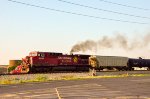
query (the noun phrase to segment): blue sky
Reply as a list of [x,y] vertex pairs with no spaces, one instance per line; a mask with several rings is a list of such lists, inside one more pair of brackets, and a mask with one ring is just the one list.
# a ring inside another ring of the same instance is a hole
[[[68,53],[73,45],[79,42],[87,40],[87,39],[96,40],[100,39],[103,36],[112,36],[118,32],[131,38],[137,34],[143,35],[150,32],[150,0],[106,0],[113,2],[137,7],[149,9],[148,11],[127,7],[125,7],[108,3],[98,0],[64,0],[71,2],[89,6],[101,9],[114,11],[122,13],[130,14],[145,17],[149,17],[149,19],[129,16],[102,11],[86,8],[65,3],[61,2],[57,0],[15,0],[22,2],[40,6],[55,9],[66,11],[93,16],[112,19],[118,20],[131,21],[139,22],[144,23],[149,23],[147,24],[138,24],[106,20],[98,18],[91,18],[83,16],[75,15],[59,12],[38,8],[24,5],[11,2],[7,0],[1,0],[0,3],[0,64],[8,64],[9,60],[14,59],[20,59],[26,56],[31,51],[46,51],[59,52]],[[114,51],[113,56],[118,51]],[[110,55],[111,53],[107,54]]]

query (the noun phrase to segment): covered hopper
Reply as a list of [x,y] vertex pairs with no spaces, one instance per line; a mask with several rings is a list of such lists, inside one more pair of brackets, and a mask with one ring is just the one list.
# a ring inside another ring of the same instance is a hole
[[119,66],[124,67],[122,66],[126,67],[127,67],[128,63],[128,57],[112,56],[95,56],[96,58],[98,68],[99,67],[104,67],[106,66],[117,67]]

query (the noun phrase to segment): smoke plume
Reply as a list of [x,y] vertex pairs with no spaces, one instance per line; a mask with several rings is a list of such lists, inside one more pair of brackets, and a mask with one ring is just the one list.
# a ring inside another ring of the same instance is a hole
[[104,36],[98,40],[96,41],[92,40],[88,40],[75,44],[72,48],[70,52],[72,53],[73,52],[78,52],[82,51],[80,52],[90,51],[94,49],[99,50],[104,49],[113,48],[117,47],[127,51],[130,51],[143,48],[144,46],[144,48],[148,48],[148,47],[150,43],[150,33],[147,33],[146,35],[138,37],[136,35],[132,38],[130,39],[127,37],[121,34],[115,34],[115,35],[110,37],[108,36]]
[[91,40],[87,40],[87,41],[82,42],[78,44],[74,45],[70,52],[73,53],[71,52],[76,52],[83,51],[84,52],[88,50],[92,50],[93,47],[96,47],[97,42]]

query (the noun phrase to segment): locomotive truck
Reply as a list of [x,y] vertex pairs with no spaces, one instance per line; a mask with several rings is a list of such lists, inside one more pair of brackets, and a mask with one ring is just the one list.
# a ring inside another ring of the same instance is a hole
[[43,72],[60,71],[89,71],[96,72],[93,70],[102,70],[106,68],[108,69],[125,70],[133,70],[133,67],[147,67],[148,70],[150,70],[150,59],[143,59],[141,58],[137,59],[125,57],[115,56],[108,56],[90,55],[72,54],[68,55],[60,53],[50,52],[45,52],[33,51],[35,52],[30,52],[29,55],[24,58],[22,58],[22,63],[13,70],[11,72],[12,74],[27,73],[38,73]]

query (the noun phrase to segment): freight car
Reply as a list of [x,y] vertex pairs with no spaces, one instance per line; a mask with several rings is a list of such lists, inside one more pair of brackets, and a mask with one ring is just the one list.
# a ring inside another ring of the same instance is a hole
[[89,59],[90,55],[82,55],[78,54],[74,55],[73,54],[69,55],[61,54],[63,53],[47,52],[30,52],[29,55],[22,59],[22,64],[18,66],[17,67],[16,69],[11,72],[12,73],[14,74],[19,73],[28,73],[45,72],[56,71],[57,69],[57,71],[61,70],[66,71],[88,71],[88,70],[93,68],[89,63]]
[[126,71],[130,70],[128,71],[134,70],[134,67],[140,67],[138,68],[147,67],[148,70],[150,70],[150,59],[143,59],[141,58],[137,59],[125,57],[115,56],[101,56],[95,55],[97,56],[91,56],[92,60],[90,60],[92,66],[93,64],[95,67],[95,69],[99,70],[99,71],[104,69],[113,70]]
[[99,70],[99,71],[104,69],[113,70],[129,70],[133,69],[128,66],[128,62],[129,58],[127,57],[113,56],[100,56],[96,55],[98,56],[92,56],[94,61],[93,62],[92,66],[94,64],[95,65],[97,70]]
[[129,58],[128,65],[130,67],[137,67],[142,68],[143,67],[147,67],[147,70],[150,70],[150,59],[142,59],[141,57],[138,59]]
[[112,70],[114,69],[117,70],[115,69],[120,70],[129,70],[132,68],[129,68],[127,62],[128,64],[128,57],[113,56],[100,56],[96,55],[98,56],[93,56],[94,59],[95,57],[95,62],[92,63],[95,63],[96,67],[96,69],[101,70],[105,69]]

